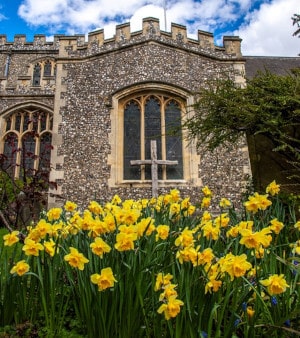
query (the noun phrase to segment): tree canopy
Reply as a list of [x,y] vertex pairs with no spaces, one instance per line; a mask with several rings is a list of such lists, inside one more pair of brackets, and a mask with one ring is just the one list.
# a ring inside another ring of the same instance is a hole
[[292,174],[300,177],[300,75],[300,69],[296,69],[284,76],[273,74],[267,71],[258,73],[253,79],[247,79],[245,87],[237,86],[232,79],[227,77],[208,81],[198,94],[194,107],[195,115],[187,119],[184,125],[188,132],[188,139],[197,141],[197,147],[212,150],[220,146],[229,146],[234,144],[241,136],[262,134],[272,140],[273,150],[282,153],[293,169]]
[[293,25],[297,24],[296,25],[298,26],[297,30],[293,33],[293,36],[297,36],[298,34],[300,37],[300,15],[298,14],[294,14],[292,18],[293,22]]

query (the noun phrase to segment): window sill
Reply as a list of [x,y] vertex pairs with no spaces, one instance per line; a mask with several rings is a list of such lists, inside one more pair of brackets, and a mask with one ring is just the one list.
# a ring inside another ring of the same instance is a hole
[[[129,187],[141,188],[144,187],[150,187],[153,185],[152,184],[151,180],[125,180],[116,184],[116,186]],[[186,185],[189,183],[185,180],[183,179],[179,179],[177,180],[158,180],[158,185],[159,187],[178,186]]]

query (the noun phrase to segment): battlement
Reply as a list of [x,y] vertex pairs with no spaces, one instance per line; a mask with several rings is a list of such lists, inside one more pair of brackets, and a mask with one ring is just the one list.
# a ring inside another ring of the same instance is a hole
[[131,32],[130,23],[121,24],[116,26],[115,34],[113,38],[106,39],[104,35],[104,28],[88,33],[87,42],[84,34],[80,34],[71,36],[59,35],[54,35],[54,40],[50,42],[46,40],[46,36],[41,34],[34,35],[34,41],[30,42],[26,40],[26,35],[21,34],[15,35],[13,42],[8,42],[5,34],[0,35],[0,50],[28,50],[58,50],[61,57],[76,56],[85,56],[108,50],[114,49],[148,40],[154,40],[180,47],[190,49],[210,55],[215,54],[219,57],[229,57],[238,58],[242,56],[241,51],[241,39],[237,36],[223,36],[223,46],[216,46],[214,43],[214,34],[207,32],[198,29],[197,40],[188,38],[186,26],[173,23],[171,25],[171,32],[166,32],[161,30],[158,18],[148,17],[143,20],[141,31]]

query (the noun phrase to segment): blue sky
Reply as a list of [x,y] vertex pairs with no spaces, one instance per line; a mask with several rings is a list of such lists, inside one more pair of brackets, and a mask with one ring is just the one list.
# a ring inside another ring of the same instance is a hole
[[[94,29],[104,28],[105,38],[111,38],[115,32],[115,26],[121,23],[130,22],[131,31],[141,30],[142,24],[142,19],[146,17],[157,17],[160,21],[161,29],[169,31],[172,22],[186,26],[189,37],[196,38],[198,29],[214,33],[216,45],[222,45],[222,39],[224,35],[236,35],[242,38],[242,51],[244,55],[297,56],[300,52],[300,39],[291,35],[297,28],[292,26],[291,16],[295,13],[300,14],[300,0],[125,0],[0,0],[0,34],[6,34],[8,41],[13,41],[15,34],[26,34],[28,41],[33,41],[34,34],[45,34],[49,41],[53,40],[53,35],[58,34],[70,35],[75,34],[86,34]],[[166,10],[166,21],[165,23],[164,6]]]

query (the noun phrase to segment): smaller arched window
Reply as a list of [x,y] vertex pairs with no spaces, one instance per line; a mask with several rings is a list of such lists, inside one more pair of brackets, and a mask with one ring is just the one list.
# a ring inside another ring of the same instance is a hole
[[33,75],[33,86],[40,86],[41,76],[41,66],[39,63],[34,66]]
[[32,85],[35,86],[40,86],[44,85],[42,80],[46,80],[48,81],[50,77],[54,76],[55,78],[56,74],[56,65],[54,61],[52,60],[45,60],[36,63],[33,68],[32,79]]
[[51,76],[51,74],[52,66],[50,61],[46,61],[44,64],[44,71],[43,75],[46,76],[44,77]]
[[5,132],[1,142],[1,147],[5,160],[4,167],[12,176],[17,177],[23,176],[24,173],[29,176],[35,173],[39,170],[49,172],[50,168],[50,162],[52,135],[51,133],[52,127],[52,115],[48,112],[42,111],[38,109],[22,109],[4,118],[4,128]]

